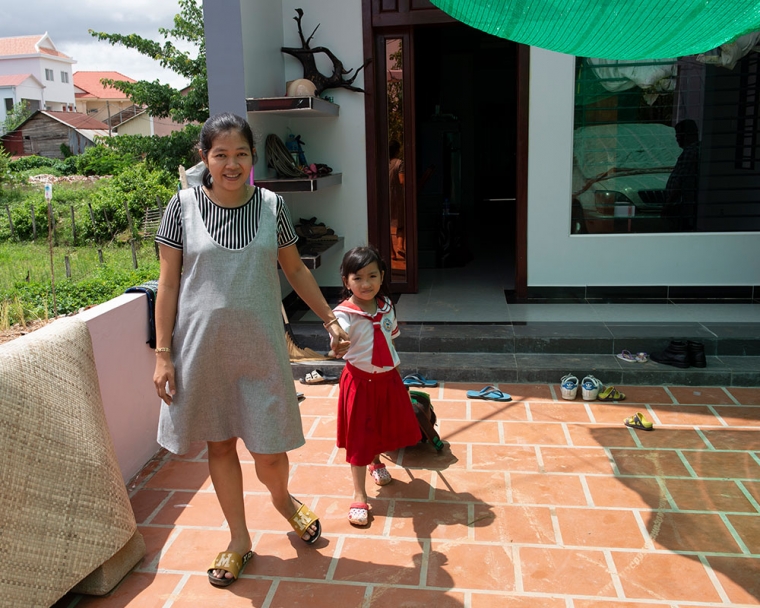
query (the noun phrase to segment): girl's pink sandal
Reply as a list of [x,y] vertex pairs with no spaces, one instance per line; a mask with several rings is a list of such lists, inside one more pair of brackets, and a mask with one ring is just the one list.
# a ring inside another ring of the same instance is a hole
[[355,526],[366,526],[368,523],[369,504],[362,502],[355,502],[350,505],[348,516],[349,523]]
[[369,465],[368,469],[376,485],[383,486],[389,484],[392,480],[392,478],[386,467],[384,463],[378,463]]

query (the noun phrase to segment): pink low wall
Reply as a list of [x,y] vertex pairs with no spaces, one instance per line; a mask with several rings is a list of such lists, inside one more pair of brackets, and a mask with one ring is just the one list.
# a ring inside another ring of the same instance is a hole
[[92,340],[96,366],[106,418],[123,478],[126,482],[139,472],[160,448],[156,440],[160,400],[156,394],[152,379],[156,356],[147,343],[148,329],[147,299],[144,294],[124,294],[110,301],[79,313],[79,317],[87,324]]

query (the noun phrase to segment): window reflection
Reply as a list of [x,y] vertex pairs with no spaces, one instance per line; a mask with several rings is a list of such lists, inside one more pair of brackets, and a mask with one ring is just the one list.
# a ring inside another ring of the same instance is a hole
[[404,139],[403,90],[403,48],[402,39],[386,39],[386,88],[387,94],[388,122],[388,206],[390,217],[391,281],[404,282],[406,278],[406,228],[405,173],[403,143]]
[[571,234],[598,233],[760,230],[760,163],[756,163],[760,114],[760,53],[752,52],[730,65],[710,60],[710,54],[667,60],[631,62],[579,58],[577,62],[571,222]]

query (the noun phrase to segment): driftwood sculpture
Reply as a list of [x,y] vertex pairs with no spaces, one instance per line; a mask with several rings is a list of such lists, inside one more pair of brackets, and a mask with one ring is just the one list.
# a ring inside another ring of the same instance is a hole
[[[345,70],[341,61],[326,47],[321,47],[310,48],[309,44],[318,28],[319,23],[308,39],[304,38],[301,22],[304,13],[301,8],[296,9],[297,17],[294,17],[298,25],[298,31],[302,46],[301,48],[294,48],[282,47],[282,52],[291,55],[300,61],[304,69],[304,78],[314,83],[316,87],[315,95],[319,96],[324,90],[340,87],[359,92],[365,92],[360,88],[352,85],[361,70],[367,66],[371,60],[367,60],[349,79],[343,78],[355,70]],[[315,53],[325,53],[333,63],[333,74],[328,77],[317,71]]]

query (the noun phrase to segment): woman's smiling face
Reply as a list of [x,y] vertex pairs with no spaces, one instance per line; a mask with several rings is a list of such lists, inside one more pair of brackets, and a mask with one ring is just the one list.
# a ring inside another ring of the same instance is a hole
[[213,179],[213,188],[220,188],[224,190],[237,190],[246,186],[253,162],[253,155],[247,139],[238,131],[230,130],[220,134],[214,139],[213,144],[203,159],[206,164]]

